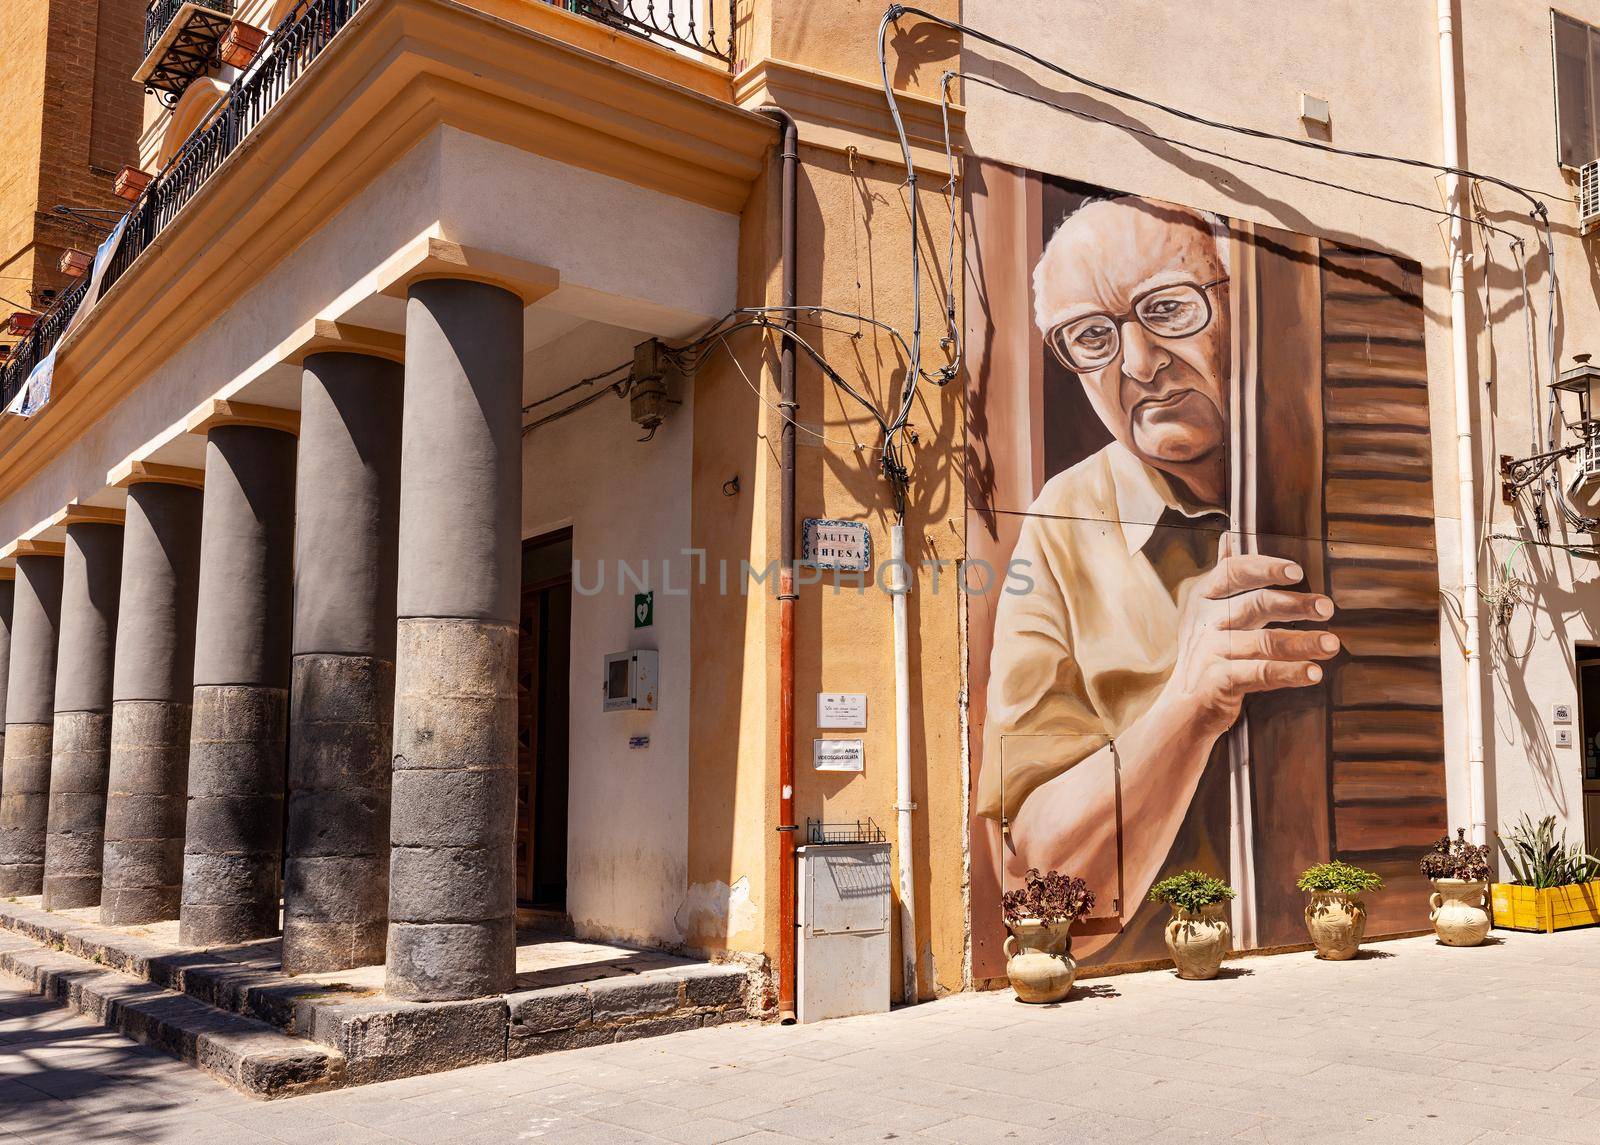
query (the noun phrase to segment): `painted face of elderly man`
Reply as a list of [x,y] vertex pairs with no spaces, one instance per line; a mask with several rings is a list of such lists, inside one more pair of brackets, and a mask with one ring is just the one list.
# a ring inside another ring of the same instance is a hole
[[1118,898],[1126,920],[1162,872],[1192,865],[1226,871],[1227,833],[1200,813],[1198,793],[1218,772],[1208,768],[1216,742],[1237,719],[1246,694],[1316,684],[1340,643],[1327,631],[1284,630],[1282,623],[1328,620],[1334,611],[1329,598],[1293,589],[1304,573],[1292,560],[1238,552],[1227,530],[1229,327],[1226,231],[1218,222],[1184,208],[1126,198],[1087,203],[1058,226],[1034,271],[1035,319],[1050,349],[1077,378],[1114,441],[1045,484],[1031,508],[1014,554],[1032,569],[1034,592],[1002,597],[996,617],[978,809],[1006,825],[1005,864],[1013,874],[1031,867],[1067,870],[1087,878],[1105,903]]

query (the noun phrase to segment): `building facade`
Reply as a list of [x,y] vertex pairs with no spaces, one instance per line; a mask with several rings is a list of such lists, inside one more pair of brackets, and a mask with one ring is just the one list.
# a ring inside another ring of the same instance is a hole
[[[61,257],[68,250],[93,248],[122,203],[111,192],[111,179],[135,157],[143,105],[142,91],[129,80],[138,56],[144,6],[137,0],[76,3],[54,1],[8,8],[0,28],[0,99],[12,113],[0,160],[0,297],[4,297],[3,316],[43,313],[73,279],[61,270]],[[8,349],[33,319],[8,320],[0,341]],[[78,214],[58,212],[57,207],[70,208]]]
[[1249,3],[1185,13],[1165,4],[939,4],[918,12],[819,3],[553,4],[537,0],[164,0],[150,4],[137,80],[149,89],[126,217],[7,379],[0,435],[0,560],[11,574],[0,896],[40,896],[43,910],[99,906],[103,926],[168,925],[184,949],[273,940],[286,975],[376,968],[395,1002],[446,1003],[516,994],[519,927],[568,926],[579,939],[737,963],[751,972],[750,1011],[773,1018],[796,1006],[796,848],[837,833],[891,847],[858,893],[889,894],[887,991],[907,1001],[1003,981],[1001,898],[1031,866],[1084,874],[1099,899],[1079,938],[1084,961],[1121,968],[1163,958],[1144,895],[1162,873],[1199,865],[1240,886],[1240,947],[1303,945],[1298,870],[1337,857],[1379,870],[1375,933],[1427,926],[1417,856],[1443,832],[1553,814],[1575,840],[1590,828],[1588,648],[1591,544],[1570,458],[1501,495],[1501,455],[1529,458],[1575,442],[1577,405],[1552,417],[1547,384],[1584,349],[1595,306],[1574,190],[1594,147],[1583,11],[1462,1],[1373,14],[1357,3],[1286,13]]

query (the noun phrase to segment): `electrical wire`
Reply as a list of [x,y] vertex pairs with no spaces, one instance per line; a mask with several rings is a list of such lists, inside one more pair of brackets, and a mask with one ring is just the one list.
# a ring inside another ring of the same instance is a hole
[[[1548,211],[1543,201],[1530,190],[1502,178],[1467,169],[1416,158],[1340,147],[1323,141],[1286,135],[1209,118],[1078,74],[1031,51],[965,24],[912,6],[891,3],[880,26],[880,46],[884,43],[887,27],[902,16],[911,15],[948,28],[970,38],[1014,54],[1044,69],[1088,88],[1156,110],[1189,122],[1254,138],[1278,142],[1349,158],[1391,163],[1479,180],[1505,189],[1527,200],[1535,217],[1547,217]],[[893,114],[898,126],[900,122],[897,106]]]
[[1369,191],[1261,162],[1246,159],[1195,143],[1163,135],[1151,129],[1121,122],[1019,90],[979,74],[956,72],[946,75],[959,75],[963,80],[1000,91],[1082,119],[1230,163],[1392,205],[1428,213],[1443,219],[1456,219],[1505,237],[1513,242],[1521,243],[1521,238],[1513,232],[1482,219],[1465,216],[1444,208]]
[[527,404],[522,407],[522,412],[527,413],[537,407],[548,403],[577,390],[586,387],[610,377],[625,369],[631,368],[632,363],[631,359],[603,372],[583,379],[551,394]]
[[825,443],[859,452],[882,453],[881,447],[875,447],[861,443],[832,438],[799,421],[763,395],[758,386],[746,371],[724,336],[719,336],[718,341],[722,349],[726,350],[730,359],[747,385],[761,402],[782,419],[793,425],[797,430],[808,434]]

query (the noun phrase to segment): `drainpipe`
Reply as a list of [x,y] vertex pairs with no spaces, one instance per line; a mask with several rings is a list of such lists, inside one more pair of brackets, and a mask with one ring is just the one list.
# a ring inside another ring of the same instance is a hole
[[[1466,711],[1471,839],[1479,845],[1487,842],[1483,731],[1483,678],[1480,654],[1477,530],[1475,484],[1476,461],[1472,425],[1473,394],[1469,373],[1469,353],[1465,285],[1464,185],[1461,176],[1451,172],[1446,179],[1446,201],[1452,213],[1449,232],[1450,271],[1449,276],[1451,341],[1457,445],[1459,540],[1462,569],[1462,605],[1466,669]],[[1453,0],[1437,0],[1438,42],[1444,165],[1451,168],[1461,167],[1454,46]]]
[[[778,1005],[780,1022],[791,1025],[796,1019],[796,832],[794,801],[795,769],[795,656],[794,617],[796,600],[795,505],[795,418],[797,413],[794,339],[786,336],[781,339],[778,408],[783,419],[780,431],[780,634],[779,811],[780,862],[778,888],[779,910]],[[798,157],[797,127],[793,118],[781,108],[769,105],[759,108],[778,122],[782,130],[781,219],[781,288],[785,330],[795,332],[797,299],[796,188]]]
[[902,1002],[908,1006],[918,1002],[917,957],[917,938],[913,873],[913,815],[916,805],[911,799],[910,690],[907,601],[912,579],[906,558],[903,522],[891,525],[891,559],[886,570],[886,580],[892,601],[896,734],[896,791],[899,916],[902,968]]

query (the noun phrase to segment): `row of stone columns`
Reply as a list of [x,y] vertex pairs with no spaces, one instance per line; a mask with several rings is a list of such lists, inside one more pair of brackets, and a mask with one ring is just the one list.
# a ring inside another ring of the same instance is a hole
[[514,973],[515,674],[520,558],[522,299],[498,286],[453,279],[415,283],[408,294],[406,364],[343,351],[310,354],[304,364],[299,436],[271,419],[225,416],[208,423],[203,491],[168,475],[130,483],[125,523],[70,522],[63,556],[35,545],[18,557],[15,586],[0,581],[0,718],[5,734],[0,779],[0,896],[42,893],[47,909],[100,905],[102,922],[123,925],[179,919],[180,942],[205,947],[276,935],[282,898],[283,967],[292,973],[386,962],[389,993],[418,1001],[474,997],[510,989]]

